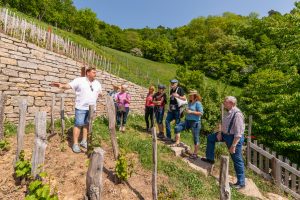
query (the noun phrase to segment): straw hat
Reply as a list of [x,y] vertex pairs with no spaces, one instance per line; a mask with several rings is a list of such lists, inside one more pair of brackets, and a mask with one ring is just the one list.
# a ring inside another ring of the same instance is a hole
[[190,90],[188,95],[190,96],[191,95],[197,95],[198,94],[197,90],[191,89],[193,90]]
[[116,84],[113,84],[113,88],[117,88],[120,89],[120,86]]

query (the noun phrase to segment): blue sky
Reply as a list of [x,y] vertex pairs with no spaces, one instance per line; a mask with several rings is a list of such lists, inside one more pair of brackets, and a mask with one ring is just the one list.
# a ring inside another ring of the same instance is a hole
[[107,23],[116,25],[122,28],[142,28],[147,26],[153,28],[161,25],[172,28],[184,25],[190,22],[194,18],[201,16],[216,15],[220,15],[227,11],[243,15],[247,15],[252,12],[256,12],[261,16],[266,16],[269,10],[273,9],[282,13],[288,13],[294,6],[295,0],[74,0],[74,3],[77,8],[83,8],[87,7],[90,8],[97,13],[97,17],[101,20]]

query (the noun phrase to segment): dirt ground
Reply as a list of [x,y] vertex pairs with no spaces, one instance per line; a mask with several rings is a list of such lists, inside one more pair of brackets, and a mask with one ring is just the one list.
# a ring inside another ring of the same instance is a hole
[[[59,142],[59,138],[56,134],[49,142],[46,151],[45,164],[44,169],[50,177],[52,186],[56,186],[58,191],[59,199],[68,200],[82,200],[85,193],[85,188],[86,174],[88,166],[88,159],[85,153],[81,153],[77,154],[73,153],[67,142],[63,146],[66,146],[65,151],[61,151],[62,146]],[[105,158],[103,178],[103,182],[104,188],[102,192],[103,199],[111,200],[132,199],[152,199],[152,187],[151,185],[152,173],[143,169],[140,165],[136,155],[132,156],[135,161],[133,176],[129,178],[128,183],[114,184],[112,174],[114,170],[115,164],[113,157],[112,150],[108,145],[104,145],[103,149],[105,150]],[[26,185],[16,185],[13,176],[13,160],[15,159],[16,145],[16,136],[8,139],[10,143],[11,149],[3,155],[1,155],[0,164],[0,200],[23,200],[26,192]],[[31,157],[34,141],[34,134],[25,135],[24,148],[25,154],[27,158]],[[159,183],[165,182],[167,181],[167,177],[159,176]]]

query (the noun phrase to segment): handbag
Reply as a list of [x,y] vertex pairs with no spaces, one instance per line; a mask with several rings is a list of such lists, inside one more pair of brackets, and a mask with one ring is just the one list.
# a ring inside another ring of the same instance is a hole
[[177,102],[179,108],[180,107],[181,107],[188,104],[187,100],[182,100],[176,97],[175,98]]
[[126,110],[125,105],[121,104],[117,106],[117,111],[120,112],[126,112]]

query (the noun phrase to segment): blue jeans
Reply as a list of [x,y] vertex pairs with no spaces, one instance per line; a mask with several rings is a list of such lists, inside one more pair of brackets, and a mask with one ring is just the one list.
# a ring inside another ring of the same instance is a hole
[[155,112],[155,116],[157,124],[163,124],[164,110],[164,108],[159,107],[155,107],[155,111],[153,112]]
[[89,121],[88,120],[89,110],[83,110],[75,109],[75,117],[74,126],[76,127],[80,127],[88,125]]
[[169,138],[171,138],[171,129],[170,122],[174,120],[175,120],[176,124],[179,124],[180,122],[180,111],[178,110],[171,110],[173,111],[168,111],[167,116],[165,121],[166,127],[166,136]]
[[[245,178],[244,163],[242,155],[242,147],[244,140],[244,136],[242,136],[239,141],[236,147],[236,150],[234,154],[230,154],[234,164],[234,167],[237,178],[237,184],[242,185],[242,186],[245,185]],[[216,133],[215,133],[208,135],[207,139],[206,158],[212,160],[214,160],[214,157],[215,143],[218,142]],[[225,142],[229,150],[232,144],[234,139],[234,135],[230,135],[222,133],[222,139],[220,142]]]
[[199,137],[201,126],[201,125],[200,121],[196,121],[186,120],[183,122],[181,122],[175,126],[174,130],[177,134],[184,130],[189,129],[191,129],[193,135],[194,145],[199,145],[200,141],[200,135]]
[[121,124],[121,117],[122,119],[122,126],[125,126],[127,121],[127,117],[129,112],[129,107],[126,107],[125,110],[125,112],[119,112],[118,110],[117,115],[117,126],[119,127]]

